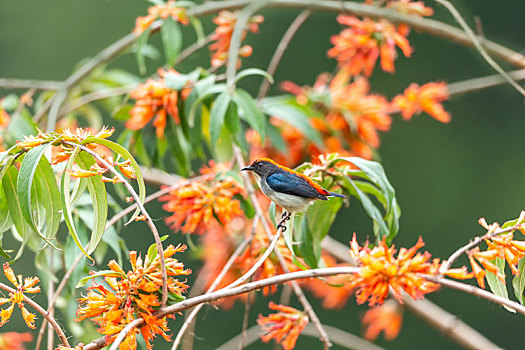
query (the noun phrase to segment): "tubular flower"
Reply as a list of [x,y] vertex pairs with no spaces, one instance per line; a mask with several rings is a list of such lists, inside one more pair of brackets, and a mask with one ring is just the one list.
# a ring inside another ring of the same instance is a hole
[[[353,294],[353,288],[347,284],[349,277],[345,275],[337,275],[333,276],[328,276],[322,280],[317,278],[311,279],[306,282],[308,287],[310,288],[316,297],[323,299],[322,307],[330,309],[340,309],[344,307],[349,299]],[[321,259],[326,267],[349,266],[346,264],[338,264],[335,258],[324,251]]]
[[364,337],[369,340],[376,340],[382,330],[386,340],[392,340],[396,338],[399,333],[402,323],[402,309],[396,301],[392,300],[388,300],[382,305],[369,309],[362,318],[362,323],[365,330]]
[[[150,249],[144,261],[136,251],[130,251],[130,259],[132,270],[126,273],[113,259],[108,265],[111,271],[105,274],[104,280],[110,286],[97,285],[89,288],[87,294],[78,299],[80,306],[77,312],[77,322],[89,318],[99,326],[98,332],[107,336],[109,345],[123,328],[138,317],[142,317],[146,324],[139,330],[145,339],[148,350],[152,348],[151,341],[157,335],[161,335],[164,339],[169,340],[167,318],[158,318],[153,315],[160,305],[162,282],[160,260],[155,249]],[[169,301],[185,299],[182,295],[189,286],[173,277],[191,274],[191,270],[185,269],[183,263],[172,257],[175,253],[182,252],[186,249],[185,245],[174,246],[170,245],[164,251],[164,258],[168,280]],[[136,349],[136,334],[138,330],[130,332],[119,348],[123,349]]]
[[202,234],[215,217],[228,230],[228,226],[233,219],[243,215],[239,200],[234,197],[238,195],[244,195],[245,191],[239,182],[230,176],[223,176],[211,180],[207,179],[192,182],[186,185],[173,190],[168,194],[159,199],[166,202],[163,206],[163,210],[174,213],[166,219],[166,223],[171,226],[174,230],[181,230],[186,233],[195,233]]
[[164,80],[164,76],[169,73],[172,74],[178,74],[174,69],[167,71],[159,70],[160,79],[149,79],[143,84],[138,85],[137,88],[130,93],[130,97],[136,100],[135,105],[130,111],[131,118],[126,123],[126,128],[133,130],[140,130],[154,118],[153,125],[156,129],[156,133],[157,137],[163,137],[168,115],[172,117],[177,124],[179,123],[179,117],[178,102],[180,98],[185,99],[188,95],[191,89],[185,88],[180,92],[171,89],[167,87]]
[[34,323],[36,315],[27,310],[24,305],[24,293],[39,293],[41,288],[35,285],[40,281],[37,277],[32,277],[23,279],[22,275],[16,276],[8,263],[4,263],[3,266],[4,273],[7,278],[16,288],[16,292],[12,293],[9,293],[9,298],[0,298],[0,305],[11,303],[11,305],[6,309],[1,309],[0,316],[1,317],[0,326],[2,326],[9,321],[16,303],[21,310],[23,318],[29,328],[35,329],[35,325]]
[[[213,21],[217,26],[214,34],[212,38],[215,42],[210,45],[210,50],[215,51],[212,56],[211,63],[213,67],[217,67],[223,65],[227,62],[231,40],[239,11],[232,12],[228,11],[221,11],[217,17]],[[262,23],[264,19],[260,14],[252,17],[248,20],[247,27],[243,30],[241,41],[245,38],[248,31],[254,33],[258,33],[258,25]],[[248,45],[244,45],[239,50],[239,57],[247,57],[251,55],[253,49]],[[240,66],[240,59],[238,59],[237,65]]]
[[362,304],[368,300],[370,306],[383,303],[388,294],[390,286],[397,301],[402,302],[402,290],[415,299],[420,299],[426,294],[434,291],[439,288],[438,284],[426,280],[418,274],[435,275],[439,273],[440,264],[438,258],[430,262],[431,255],[427,252],[422,254],[417,252],[424,244],[421,238],[411,249],[401,248],[398,255],[394,257],[396,251],[394,247],[388,247],[383,239],[378,246],[370,248],[366,245],[360,248],[354,233],[353,239],[350,243],[351,248],[350,253],[361,270],[354,275],[349,284],[352,287],[356,288],[357,303]]
[[5,350],[25,350],[23,343],[30,342],[34,339],[31,333],[7,332],[5,333],[0,333],[0,349]]
[[149,28],[154,21],[159,18],[164,20],[171,17],[174,20],[186,25],[189,23],[189,19],[186,13],[186,9],[182,7],[175,7],[175,0],[169,0],[164,4],[156,5],[148,8],[148,15],[143,17],[138,17],[136,20],[135,27],[133,31],[134,34],[139,35]]
[[437,120],[443,123],[448,123],[451,117],[444,109],[441,103],[449,98],[446,82],[436,82],[434,83],[428,83],[421,86],[417,84],[413,83],[405,90],[403,95],[399,95],[394,98],[392,102],[393,107],[399,109],[404,119],[409,120],[415,114],[419,114],[424,111]]
[[[289,249],[287,248],[283,237],[280,237],[275,248],[259,269],[253,274],[253,280],[258,280],[263,279],[281,274],[285,272],[282,267],[276,254],[275,251],[279,251],[284,260],[289,271],[293,272],[300,269],[293,263],[293,256]],[[256,232],[250,245],[236,260],[234,265],[245,274],[260,258],[264,254],[270,243],[267,235],[259,230]],[[278,288],[274,285],[272,285],[267,287],[263,288],[263,295],[267,295],[275,292]]]
[[398,12],[411,15],[424,16],[432,16],[434,12],[432,8],[426,7],[423,1],[401,0],[395,1],[389,1],[387,4],[387,8],[391,8]]
[[257,322],[261,327],[263,332],[261,338],[263,342],[267,342],[272,339],[281,344],[284,350],[289,350],[294,349],[297,340],[300,334],[308,323],[309,319],[305,313],[289,306],[281,305],[270,302],[269,308],[280,312],[265,316],[259,315]]
[[357,75],[362,72],[365,76],[370,76],[379,57],[381,62],[382,70],[389,72],[394,72],[394,60],[396,57],[396,46],[400,48],[405,56],[408,57],[412,54],[412,49],[404,34],[398,31],[394,25],[388,21],[384,19],[377,21],[367,18],[362,21],[357,18],[352,16],[340,15],[336,21],[349,27],[345,29],[338,35],[332,37],[331,42],[335,46],[328,51],[328,56],[337,60],[339,67],[353,75]]

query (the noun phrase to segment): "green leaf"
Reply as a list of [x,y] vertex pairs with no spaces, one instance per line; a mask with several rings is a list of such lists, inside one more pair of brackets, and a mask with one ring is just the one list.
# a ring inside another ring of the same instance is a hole
[[[54,177],[54,174],[46,158],[42,156],[50,144],[44,144],[30,149],[25,156],[21,165],[17,181],[17,193],[20,205],[22,215],[33,231],[34,231],[48,244],[57,250],[61,250],[52,243],[50,241],[56,233],[60,220],[59,210],[56,205],[56,199],[60,197]],[[46,234],[42,233],[36,218],[34,216],[34,212],[38,205],[32,203],[32,195],[33,181],[34,177],[37,172],[37,168],[41,168],[38,172],[38,180],[42,185],[41,187],[42,205],[45,206],[47,214],[46,217]],[[42,184],[42,179],[46,181]]]
[[226,113],[231,100],[231,94],[227,91],[222,91],[217,98],[213,104],[210,113],[210,121],[209,128],[211,139],[211,144],[212,148],[216,145],[219,135],[224,123]]
[[135,106],[128,104],[127,104],[117,108],[112,114],[114,119],[122,121],[127,121],[131,117],[130,113],[131,109]]
[[196,111],[197,107],[201,104],[203,100],[212,95],[218,93],[226,92],[226,84],[218,84],[216,85],[210,86],[210,87],[206,89],[200,94],[198,98],[196,98],[191,107],[188,117],[188,122],[190,127],[194,127],[196,123],[195,121],[196,117]]
[[169,72],[165,75],[164,80],[167,87],[173,90],[177,90],[177,91],[181,90],[190,80],[192,78],[188,75]]
[[[130,160],[130,164],[134,171],[138,185],[139,189],[139,193],[138,193],[141,203],[143,203],[146,195],[146,191],[144,181],[139,165],[129,152],[123,147],[118,144],[108,140],[94,137],[88,137],[81,143],[83,144],[96,143],[105,146],[109,148],[113,151],[120,155],[126,160]],[[134,220],[136,216],[140,214],[140,210],[138,207],[129,221],[130,223]]]
[[10,216],[8,204],[6,195],[5,195],[3,187],[0,182],[0,234],[1,234],[11,228],[13,224],[12,220]]
[[161,36],[163,44],[166,57],[166,61],[169,66],[173,66],[176,60],[182,46],[182,34],[178,23],[174,21],[171,17],[169,17],[163,21],[161,29]]
[[288,149],[287,145],[282,136],[281,133],[278,128],[270,123],[266,123],[266,130],[269,140],[273,147],[274,147],[279,151],[284,153],[288,151]]
[[[487,271],[486,276],[487,281],[490,288],[493,293],[505,299],[509,300],[506,284],[499,279],[496,275],[489,271]],[[504,275],[505,264],[505,260],[501,258],[497,258],[491,261],[498,267],[498,272]],[[514,309],[504,306],[504,308],[513,313],[517,312]]]
[[27,242],[31,229],[26,221],[23,216],[22,210],[20,204],[19,198],[17,194],[17,186],[18,170],[14,167],[9,167],[6,171],[4,176],[2,180],[2,184],[5,195],[8,200],[7,201],[8,206],[11,218],[18,234],[22,237],[23,242]]
[[146,73],[146,69],[145,58],[144,49],[151,33],[151,26],[150,26],[142,33],[140,35],[137,41],[136,46],[136,58],[139,69],[140,74],[144,74]]
[[276,97],[266,98],[261,101],[261,108],[266,115],[273,117],[275,117],[282,120],[296,128],[311,141],[322,147],[323,143],[321,136],[317,130],[312,127],[309,120],[312,113],[309,109],[302,106],[297,103],[294,97],[288,96],[283,96],[281,97]]
[[[156,243],[153,244],[149,246],[147,254],[148,259],[150,262],[157,257],[158,253],[158,251]],[[169,237],[169,235],[165,235],[165,236],[160,237],[160,241],[163,242]]]
[[275,202],[272,201],[270,204],[269,209],[270,218],[275,228],[277,226],[276,219],[276,206]]
[[83,278],[77,283],[76,288],[78,288],[82,287],[90,280],[99,277],[126,277],[126,275],[122,273],[113,271],[114,270],[102,270]]
[[237,105],[240,111],[240,117],[244,120],[260,135],[262,140],[264,140],[266,136],[265,133],[265,125],[266,119],[257,106],[252,96],[246,91],[241,89],[237,89],[233,94],[233,100]]
[[519,302],[523,305],[524,303],[524,298],[523,294],[525,289],[525,258],[521,258],[519,261],[518,266],[518,272],[514,278],[512,283],[513,285],[515,295]]
[[235,82],[236,83],[242,79],[248,76],[258,75],[261,76],[265,77],[267,79],[273,84],[274,81],[272,76],[264,70],[256,68],[250,68],[241,71],[236,75]]
[[[96,248],[103,236],[107,219],[108,208],[106,188],[101,179],[103,175],[97,175],[87,178],[87,186],[92,200],[94,217],[93,222],[93,227],[90,239],[89,246],[87,253],[91,254]],[[80,151],[76,160],[77,164],[83,169],[89,170],[96,162],[91,155]]]

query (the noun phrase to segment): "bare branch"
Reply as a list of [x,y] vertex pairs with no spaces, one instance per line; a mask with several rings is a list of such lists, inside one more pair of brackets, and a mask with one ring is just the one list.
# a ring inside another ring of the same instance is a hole
[[62,86],[63,82],[59,81],[30,80],[4,78],[0,78],[0,89],[24,89],[47,90],[59,90]]

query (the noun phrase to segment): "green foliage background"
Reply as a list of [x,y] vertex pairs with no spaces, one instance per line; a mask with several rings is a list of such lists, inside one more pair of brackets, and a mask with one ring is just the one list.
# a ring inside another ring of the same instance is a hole
[[[508,85],[454,98],[444,104],[453,117],[451,123],[445,126],[426,116],[419,116],[409,122],[395,120],[391,131],[383,135],[379,154],[388,177],[395,188],[402,211],[400,231],[395,242],[397,246],[412,245],[421,234],[433,256],[444,258],[483,230],[477,223],[479,217],[501,222],[518,216],[520,210],[525,209],[523,177],[525,166],[522,156],[525,116],[522,97]],[[66,78],[80,61],[93,55],[117,39],[131,31],[137,16],[146,14],[148,3],[137,0],[47,0],[5,0],[0,3],[0,77],[60,80]],[[494,73],[475,50],[414,31],[409,38],[415,50],[411,59],[399,58],[396,63],[396,75],[391,75],[377,71],[372,78],[372,90],[390,97],[400,92],[412,82],[423,83],[440,79],[450,83]],[[334,70],[335,62],[326,57],[330,36],[340,30],[334,14],[316,13],[302,27],[285,55],[277,72],[275,88],[282,80],[291,80],[299,84],[312,84],[318,72]],[[477,329],[503,348],[513,349],[522,348],[525,338],[523,317],[508,312],[496,305],[451,290],[443,290],[428,297]],[[525,2],[518,0],[499,1],[463,0],[454,2],[472,25],[472,16],[480,16],[486,37],[520,51],[525,47],[525,34],[522,17],[525,12]],[[265,20],[258,35],[249,35],[247,40],[254,48],[253,57],[243,60],[243,68],[256,67],[265,68],[280,37],[298,12],[294,10],[264,10]],[[242,321],[243,305],[237,304],[232,313],[210,308],[201,313],[196,335],[196,349],[212,349],[239,333]],[[406,313],[400,336],[391,343],[380,340],[379,344],[389,349],[457,349],[456,345],[409,313]],[[370,222],[356,204],[338,218],[332,231],[335,238],[347,243],[354,231],[362,238],[371,233]],[[323,311],[314,300],[322,321],[354,333],[360,333],[360,317],[367,307],[357,307],[352,299],[342,311]],[[142,249],[152,243],[152,236],[144,230],[143,223],[135,223],[122,233],[130,249]],[[199,64],[206,65],[209,57],[205,49],[178,67],[184,73]],[[17,273],[34,275],[33,258],[28,255],[13,266]],[[134,55],[129,54],[114,61],[111,66],[137,71]],[[317,349],[321,344],[313,338],[300,337],[297,349]],[[268,313],[262,298],[258,299],[251,312],[251,325],[258,313]],[[430,0],[425,2],[436,9],[436,18],[453,24],[451,17]],[[4,330],[21,330],[21,320],[16,313]],[[258,88],[259,78],[245,79],[244,87],[253,93]],[[195,271],[200,267],[198,261],[187,252],[182,259]],[[152,204],[152,217],[160,219],[163,214],[158,204]],[[186,45],[194,39],[194,34],[187,29],[184,39]],[[164,62],[148,62],[149,73]],[[185,236],[171,236],[169,242],[185,241]],[[268,345],[255,344],[248,349],[268,348]],[[158,349],[169,349],[171,345],[159,343]],[[159,219],[161,232],[168,232]],[[208,32],[213,28],[209,23],[204,25]],[[151,42],[161,43],[157,35]],[[117,123],[108,117],[107,124]]]

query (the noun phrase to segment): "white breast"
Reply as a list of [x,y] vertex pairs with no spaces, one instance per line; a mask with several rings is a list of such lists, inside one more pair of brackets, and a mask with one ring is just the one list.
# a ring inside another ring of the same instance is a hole
[[313,199],[310,199],[292,195],[283,193],[277,192],[273,190],[255,173],[254,173],[260,188],[264,194],[278,205],[288,212],[302,212],[306,211],[307,207]]

